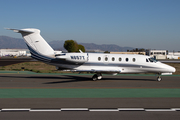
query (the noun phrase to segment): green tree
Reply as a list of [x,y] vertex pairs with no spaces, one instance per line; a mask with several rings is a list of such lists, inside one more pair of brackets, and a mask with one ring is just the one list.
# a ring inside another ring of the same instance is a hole
[[85,47],[83,45],[77,44],[77,42],[73,40],[66,40],[64,44],[64,48],[69,52],[79,52],[79,48],[82,52],[85,52]]
[[109,51],[105,51],[104,53],[111,53]]
[[78,45],[76,41],[72,40],[66,40],[64,44],[64,48],[69,52],[76,52],[78,49]]
[[84,45],[78,44],[78,50],[79,52],[79,48],[82,52],[85,52],[85,47],[83,46]]

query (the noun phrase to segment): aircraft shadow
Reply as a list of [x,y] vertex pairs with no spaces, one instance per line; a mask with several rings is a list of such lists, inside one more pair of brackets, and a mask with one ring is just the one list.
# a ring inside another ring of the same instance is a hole
[[146,79],[132,78],[134,79],[130,78],[107,78],[103,77],[101,80],[93,81],[92,80],[92,78],[91,77],[79,76],[72,76],[71,74],[70,78],[68,75],[69,78],[65,78],[68,80],[57,81],[51,82],[47,82],[43,84],[53,84],[64,83],[79,82],[89,81],[95,82],[102,81],[127,81],[125,80],[132,81],[157,81],[154,79]]
[[72,77],[74,78],[69,78],[66,80],[58,81],[50,82],[42,83],[45,84],[55,84],[66,83],[79,82],[92,81],[91,78],[84,78],[76,77]]
[[70,79],[66,77],[55,77],[51,76],[53,77],[49,76],[42,76],[44,77],[40,76],[27,76],[29,77],[23,76],[0,76],[0,77],[9,78],[23,78],[26,79],[26,78],[30,79],[28,78],[33,79]]
[[[53,80],[53,82],[46,82],[42,84],[57,84],[66,83],[81,82],[90,81],[94,82],[103,81],[156,81],[156,79],[152,79],[136,78],[131,78],[117,77],[119,78],[115,77],[112,77],[112,78],[104,76],[101,80],[93,81],[92,80],[91,76],[85,77],[87,76],[80,76],[66,75],[63,75],[59,76],[0,76],[1,77],[14,79],[12,78],[18,78],[37,79],[52,80]],[[54,81],[56,78],[59,81]]]

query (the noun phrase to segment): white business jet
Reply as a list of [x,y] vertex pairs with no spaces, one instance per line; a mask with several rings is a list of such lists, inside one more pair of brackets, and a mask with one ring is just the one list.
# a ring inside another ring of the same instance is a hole
[[62,51],[54,51],[46,41],[42,38],[40,34],[40,30],[36,29],[29,28],[27,29],[11,29],[7,28],[10,30],[13,30],[14,32],[21,33],[31,53],[31,57],[35,59],[54,66],[59,70],[69,71],[76,72],[88,72],[95,73],[92,78],[94,81],[97,80],[102,79],[102,74],[110,74],[115,75],[121,73],[154,73],[158,74],[158,76],[157,80],[161,82],[161,78],[160,75],[170,75],[177,70],[175,68],[157,61],[154,59],[144,55],[136,55],[118,54],[114,54],[92,53],[83,53],[81,50],[80,53],[62,53]]

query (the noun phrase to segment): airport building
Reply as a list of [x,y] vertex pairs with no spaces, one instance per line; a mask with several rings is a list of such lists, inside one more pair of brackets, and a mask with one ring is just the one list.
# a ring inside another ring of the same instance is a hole
[[86,52],[93,53],[103,53],[106,52],[98,49],[94,50],[86,49]]
[[0,56],[3,57],[9,57],[13,56],[11,57],[15,56],[19,57],[20,56],[30,56],[30,53],[28,49],[0,49]]
[[146,56],[147,55],[156,59],[166,59],[167,57],[167,51],[165,50],[150,50],[146,52]]
[[110,52],[110,54],[137,54],[146,55],[146,52]]
[[167,59],[180,59],[180,52],[168,52]]
[[[152,57],[156,59],[167,59],[167,55],[168,57],[167,52],[166,50],[149,50],[145,52],[109,52],[112,54],[137,54],[146,55]],[[168,58],[171,59],[173,58]],[[179,54],[180,56],[180,53]]]

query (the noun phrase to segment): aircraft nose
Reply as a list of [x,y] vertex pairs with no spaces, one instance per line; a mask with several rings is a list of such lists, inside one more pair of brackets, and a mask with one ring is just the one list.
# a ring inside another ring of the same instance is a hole
[[172,72],[176,72],[176,69],[173,67],[171,68]]
[[165,64],[163,64],[164,68],[166,71],[166,72],[171,73],[173,73],[177,70],[175,68],[169,65]]
[[172,73],[173,73],[177,70],[173,67],[169,66],[168,70]]

